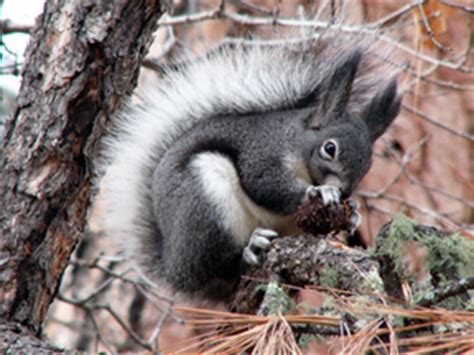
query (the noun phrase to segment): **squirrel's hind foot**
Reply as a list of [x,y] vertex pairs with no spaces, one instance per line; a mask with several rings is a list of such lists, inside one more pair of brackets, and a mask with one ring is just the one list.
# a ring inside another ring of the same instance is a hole
[[250,265],[260,265],[259,255],[262,250],[265,251],[269,249],[271,244],[271,239],[277,238],[278,233],[272,230],[268,229],[256,228],[253,232],[250,238],[248,245],[244,248],[242,257],[245,262]]

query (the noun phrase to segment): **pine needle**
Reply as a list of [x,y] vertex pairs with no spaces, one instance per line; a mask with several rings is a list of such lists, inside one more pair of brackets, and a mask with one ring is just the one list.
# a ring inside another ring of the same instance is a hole
[[[200,334],[172,348],[160,350],[164,352],[202,352],[211,354],[220,353],[239,353],[246,352],[258,355],[265,354],[302,354],[291,325],[309,325],[341,329],[341,336],[331,339],[332,348],[339,349],[338,353],[361,354],[369,352],[391,354],[399,354],[399,347],[403,347],[403,352],[425,353],[440,352],[469,353],[474,351],[474,311],[454,311],[440,308],[434,309],[419,307],[413,309],[401,303],[389,303],[388,299],[380,303],[377,299],[364,298],[365,302],[360,302],[360,297],[331,292],[338,311],[371,320],[360,329],[345,328],[340,316],[282,314],[270,316],[261,316],[187,307],[174,307],[175,311],[187,320],[187,324],[194,325]],[[392,323],[398,318],[410,320],[410,325],[396,326]],[[432,334],[434,329],[438,329],[436,334]]]

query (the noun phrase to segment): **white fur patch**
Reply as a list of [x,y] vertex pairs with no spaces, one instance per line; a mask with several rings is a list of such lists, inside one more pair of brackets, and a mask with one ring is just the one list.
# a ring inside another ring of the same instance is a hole
[[193,160],[191,164],[192,168],[196,171],[201,181],[201,187],[209,200],[216,210],[221,216],[220,220],[224,228],[232,233],[242,246],[247,244],[252,233],[257,227],[270,228],[268,229],[279,230],[286,221],[288,217],[273,213],[266,209],[255,204],[246,194],[242,188],[235,167],[230,159],[220,154],[207,152],[197,155]]

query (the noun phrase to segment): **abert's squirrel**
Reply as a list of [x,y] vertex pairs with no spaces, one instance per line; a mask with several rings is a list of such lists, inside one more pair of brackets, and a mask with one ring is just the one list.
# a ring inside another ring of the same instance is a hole
[[[230,293],[245,264],[258,264],[258,251],[268,248],[271,238],[280,233],[288,233],[294,228],[293,213],[312,194],[320,193],[327,204],[348,197],[369,170],[373,143],[387,128],[399,112],[400,102],[395,76],[386,71],[381,58],[373,54],[371,46],[361,45],[357,41],[341,35],[318,39],[304,43],[273,46],[240,46],[219,50],[179,68],[166,71],[155,86],[140,93],[142,102],[131,104],[119,115],[115,131],[107,140],[108,171],[102,185],[107,206],[104,224],[107,233],[120,241],[124,250],[150,274],[163,280],[175,291],[191,295],[199,294],[212,299],[221,299]],[[355,214],[354,225],[359,222]]]

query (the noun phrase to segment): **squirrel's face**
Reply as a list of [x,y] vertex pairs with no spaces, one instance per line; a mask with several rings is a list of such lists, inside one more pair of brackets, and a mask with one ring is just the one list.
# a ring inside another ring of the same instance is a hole
[[[359,64],[362,58],[361,50],[356,50],[341,61],[327,81],[320,86],[315,88],[314,93],[303,101],[312,103],[313,111],[307,121],[304,137],[304,158],[308,163],[308,169],[314,185],[328,184],[338,186],[344,196],[349,196],[370,168],[371,162],[372,146],[375,141],[387,128],[399,112],[401,99],[397,92],[397,83],[393,78],[384,89],[374,92],[365,104],[358,103],[351,101]],[[357,111],[350,107],[356,105],[360,106]]]
[[371,164],[372,144],[366,124],[358,119],[354,118],[340,124],[314,130],[308,129],[305,135],[305,154],[309,163],[308,169],[314,185],[320,185],[327,184],[339,187],[344,197],[348,197],[356,187],[368,171]]

